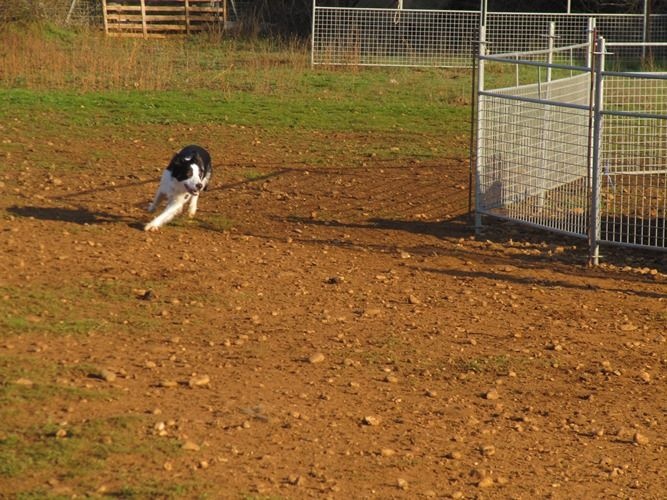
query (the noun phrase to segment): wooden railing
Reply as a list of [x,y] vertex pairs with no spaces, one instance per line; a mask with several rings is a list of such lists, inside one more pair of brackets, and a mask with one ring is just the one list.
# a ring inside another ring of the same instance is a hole
[[172,34],[186,35],[208,29],[214,26],[220,26],[224,28],[228,20],[228,0],[102,0],[105,34],[112,36],[141,37],[162,37]]

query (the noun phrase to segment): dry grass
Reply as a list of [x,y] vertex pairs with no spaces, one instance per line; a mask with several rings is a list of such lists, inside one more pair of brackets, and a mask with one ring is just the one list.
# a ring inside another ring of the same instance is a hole
[[88,30],[73,32],[51,25],[37,25],[22,27],[9,25],[0,30],[0,87],[9,88],[78,90],[83,92],[107,90],[178,90],[205,89],[227,91],[236,89],[243,70],[252,71],[256,77],[255,85],[268,91],[286,80],[294,71],[308,67],[308,53],[305,44],[299,41],[281,41],[245,40],[228,37],[217,32],[196,37],[153,40],[110,38],[96,31]]

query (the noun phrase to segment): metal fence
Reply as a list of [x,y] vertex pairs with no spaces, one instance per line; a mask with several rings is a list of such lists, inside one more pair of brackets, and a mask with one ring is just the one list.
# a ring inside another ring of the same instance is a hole
[[[603,116],[602,143],[600,158],[600,214],[599,239],[604,242],[651,247],[667,249],[667,73],[629,73],[603,71],[603,104],[601,112]],[[617,50],[623,46],[612,45],[609,50]]]
[[479,13],[470,11],[448,11],[321,7],[314,4],[311,60],[312,64],[342,65],[438,67],[468,67],[473,57],[473,47],[476,47]]
[[[477,111],[476,186],[476,209],[479,224],[482,213],[589,239],[592,261],[597,264],[599,243],[609,243],[667,250],[667,73],[629,73],[605,71],[604,38],[600,37],[597,50],[589,43],[529,52],[480,56]],[[497,79],[513,80],[508,86],[489,85],[489,73]],[[629,46],[618,43],[613,45],[615,51]]]
[[100,0],[55,0],[36,2],[18,2],[14,0],[4,0],[0,5],[0,23],[16,21],[16,20],[25,21],[44,19],[56,24],[61,24],[85,26],[101,24],[102,16],[102,8]]
[[[316,65],[342,65],[440,67],[470,67],[479,37],[480,11],[357,8],[320,6],[313,0],[313,7],[311,64]],[[586,42],[586,29],[589,17],[594,16],[597,20],[598,33],[610,41],[641,42],[652,40],[667,40],[667,15],[651,15],[648,22],[642,14],[593,14],[488,12],[486,16],[486,34],[487,48],[490,53],[504,53],[510,51],[528,51],[543,48],[550,23],[555,22],[557,27],[556,36],[559,45],[568,45]]]

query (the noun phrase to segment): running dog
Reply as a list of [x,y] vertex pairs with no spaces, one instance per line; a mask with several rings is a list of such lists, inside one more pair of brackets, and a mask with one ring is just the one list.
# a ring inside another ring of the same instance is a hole
[[189,202],[188,216],[193,218],[197,209],[197,203],[200,193],[205,190],[210,180],[212,172],[211,157],[207,150],[197,145],[189,145],[184,148],[173,157],[169,165],[163,172],[159,186],[153,201],[148,207],[148,212],[153,212],[163,196],[167,199],[167,205],[163,212],[143,227],[145,231],[156,231],[176,217]]

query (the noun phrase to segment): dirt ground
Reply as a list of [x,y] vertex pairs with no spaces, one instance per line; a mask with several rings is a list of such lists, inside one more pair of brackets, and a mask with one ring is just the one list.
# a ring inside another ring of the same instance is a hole
[[[161,169],[180,144],[167,141],[166,128],[135,133],[133,158],[128,159],[127,138],[35,139],[18,125],[3,130],[0,210],[0,297],[4,319],[23,315],[28,327],[9,329],[0,337],[0,357],[27,365],[57,366],[43,384],[102,393],[104,397],[55,397],[20,400],[21,422],[5,423],[4,436],[49,421],[64,430],[55,436],[67,440],[91,423],[131,416],[140,424],[128,431],[137,446],[114,451],[92,474],[47,466],[0,478],[5,495],[38,490],[66,496],[130,496],[148,482],[155,485],[148,496],[232,498],[664,498],[667,478],[667,267],[664,254],[604,248],[602,267],[587,269],[584,243],[497,222],[476,237],[466,218],[468,167],[466,159],[396,161],[347,157],[325,158],[316,166],[276,138],[260,137],[250,154],[251,132],[222,128],[213,132],[223,140],[207,143],[211,129],[190,134],[211,149],[215,167],[211,189],[202,196],[196,220],[181,219],[154,234],[141,231]],[[103,443],[122,438],[99,435]],[[91,150],[108,152],[91,159]],[[4,380],[6,386],[28,381]]]

